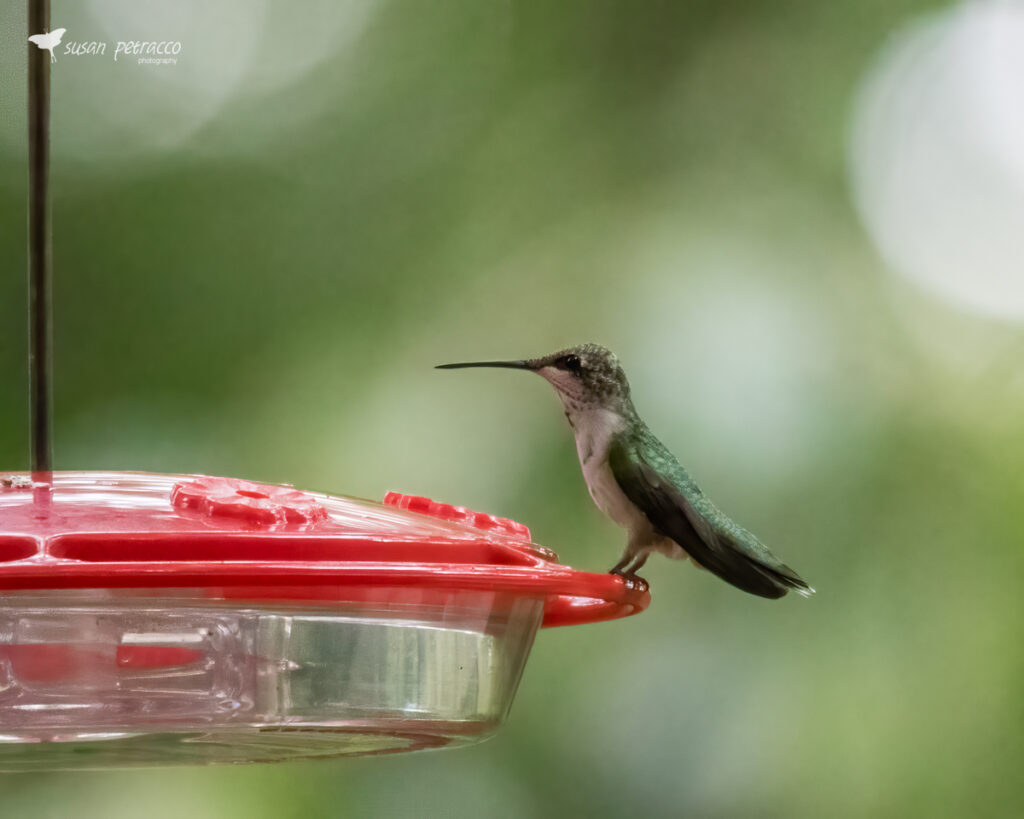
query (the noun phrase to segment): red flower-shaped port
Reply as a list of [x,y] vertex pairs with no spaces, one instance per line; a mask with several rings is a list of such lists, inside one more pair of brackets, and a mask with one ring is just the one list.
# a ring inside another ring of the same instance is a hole
[[496,530],[503,534],[529,541],[531,537],[528,527],[515,521],[471,510],[463,507],[432,500],[426,497],[406,495],[395,492],[389,492],[385,495],[384,504],[449,521],[461,523],[482,530]]
[[314,523],[328,518],[326,508],[309,494],[291,488],[266,485],[239,479],[215,477],[201,477],[177,483],[171,493],[171,503],[176,509],[193,511],[204,515],[235,518],[255,524],[266,525],[290,523]]

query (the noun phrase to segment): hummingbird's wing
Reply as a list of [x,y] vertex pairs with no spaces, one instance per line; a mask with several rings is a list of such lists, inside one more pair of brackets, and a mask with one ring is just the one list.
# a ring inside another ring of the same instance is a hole
[[616,481],[626,496],[645,513],[655,528],[674,541],[697,563],[736,587],[753,594],[770,598],[783,597],[790,588],[806,596],[814,591],[796,573],[780,561],[753,535],[738,525],[716,508],[662,443],[645,428],[617,435],[612,439],[609,451],[609,465]]

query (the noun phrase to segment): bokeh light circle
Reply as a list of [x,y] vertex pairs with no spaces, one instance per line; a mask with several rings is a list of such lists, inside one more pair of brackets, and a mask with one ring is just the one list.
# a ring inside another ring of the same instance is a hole
[[1024,320],[1024,94],[1020,93],[1024,69],[1024,2],[969,3],[916,23],[893,39],[867,74],[855,109],[851,148],[851,173],[856,204],[871,237],[890,268],[949,302],[969,310],[1006,319]]

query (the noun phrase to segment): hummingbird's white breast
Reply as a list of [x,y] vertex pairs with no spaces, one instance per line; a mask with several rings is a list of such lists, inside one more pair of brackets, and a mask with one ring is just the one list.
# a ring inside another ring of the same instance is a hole
[[657,532],[643,511],[626,496],[614,476],[608,458],[612,437],[625,428],[626,422],[618,413],[604,408],[567,408],[566,415],[574,430],[579,460],[589,492],[596,506],[615,522],[629,532],[631,547],[640,552],[656,550],[673,559],[684,559],[688,556],[679,545]]
[[646,517],[624,494],[614,477],[608,461],[611,438],[625,427],[625,421],[619,414],[604,408],[595,407],[574,411],[568,411],[567,415],[574,430],[578,455],[584,477],[591,496],[598,508],[621,526],[631,531],[650,526]]

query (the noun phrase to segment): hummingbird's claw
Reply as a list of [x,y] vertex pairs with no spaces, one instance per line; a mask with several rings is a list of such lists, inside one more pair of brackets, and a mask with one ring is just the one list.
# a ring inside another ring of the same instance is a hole
[[645,592],[649,587],[648,582],[634,572],[627,572],[618,567],[614,567],[608,573],[620,577],[625,581],[628,588],[635,588]]
[[645,591],[649,589],[649,584],[645,579],[636,574],[629,575],[625,575],[624,577],[627,587],[641,591]]

